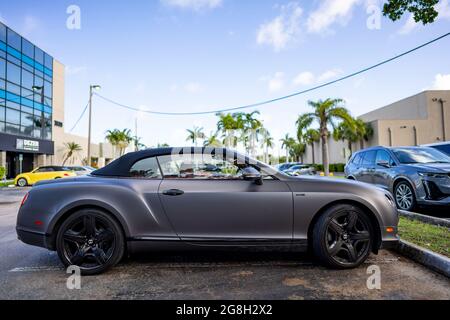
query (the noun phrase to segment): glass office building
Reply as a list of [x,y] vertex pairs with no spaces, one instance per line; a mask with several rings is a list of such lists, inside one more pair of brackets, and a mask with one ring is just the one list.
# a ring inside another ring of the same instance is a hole
[[[52,129],[53,83],[53,58],[41,49],[0,22],[0,151],[7,151],[6,160],[9,165],[8,172],[11,177],[19,171],[25,171],[33,166],[34,154],[53,154]],[[20,168],[15,164],[20,162]]]

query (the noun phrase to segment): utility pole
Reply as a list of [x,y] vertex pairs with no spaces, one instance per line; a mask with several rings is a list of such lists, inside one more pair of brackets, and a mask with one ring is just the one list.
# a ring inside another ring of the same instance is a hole
[[92,104],[93,90],[95,89],[99,89],[102,87],[98,85],[90,85],[89,96],[89,116],[88,133],[88,137],[87,156],[87,165],[90,166],[91,164],[91,135],[92,117]]

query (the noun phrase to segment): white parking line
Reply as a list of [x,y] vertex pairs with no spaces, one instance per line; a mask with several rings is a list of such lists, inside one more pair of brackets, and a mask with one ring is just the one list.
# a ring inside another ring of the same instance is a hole
[[46,266],[42,266],[40,267],[17,267],[10,270],[8,272],[16,273],[21,272],[32,272],[51,271],[59,271],[64,270],[63,268],[59,267]]

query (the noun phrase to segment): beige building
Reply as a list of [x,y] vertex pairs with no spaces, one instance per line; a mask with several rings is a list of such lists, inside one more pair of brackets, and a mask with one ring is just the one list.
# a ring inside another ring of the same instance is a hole
[[[362,146],[365,148],[375,146],[413,146],[422,145],[446,141],[450,141],[450,90],[441,90],[439,91],[425,91],[418,94],[393,103],[360,116],[361,119],[371,124],[374,131],[374,135],[368,142],[364,141]],[[346,163],[350,155],[350,151],[346,142],[332,140],[332,137],[329,141],[330,163]],[[315,159],[317,163],[322,163],[322,155],[320,143],[316,143],[315,148]],[[304,160],[305,163],[312,163],[312,148],[308,146]],[[360,143],[352,144],[352,150],[355,151],[361,148]]]

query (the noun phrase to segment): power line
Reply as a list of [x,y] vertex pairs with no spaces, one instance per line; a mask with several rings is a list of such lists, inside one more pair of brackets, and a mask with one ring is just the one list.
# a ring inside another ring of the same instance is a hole
[[73,131],[77,126],[83,117],[86,112],[87,109],[89,105],[89,103],[87,103],[86,107],[84,109],[81,114],[79,118],[76,122],[72,128],[69,132],[73,132]]
[[100,98],[110,103],[123,108],[131,110],[155,115],[178,116],[184,116],[203,115],[234,111],[253,108],[262,106],[287,99],[320,89],[362,74],[398,59],[436,42],[450,35],[450,32],[447,33],[436,38],[412,49],[368,67],[358,71],[339,78],[311,88],[280,97],[251,104],[237,107],[224,108],[216,110],[197,112],[167,112],[146,110],[122,104],[111,99],[105,97],[97,93],[93,93]]

